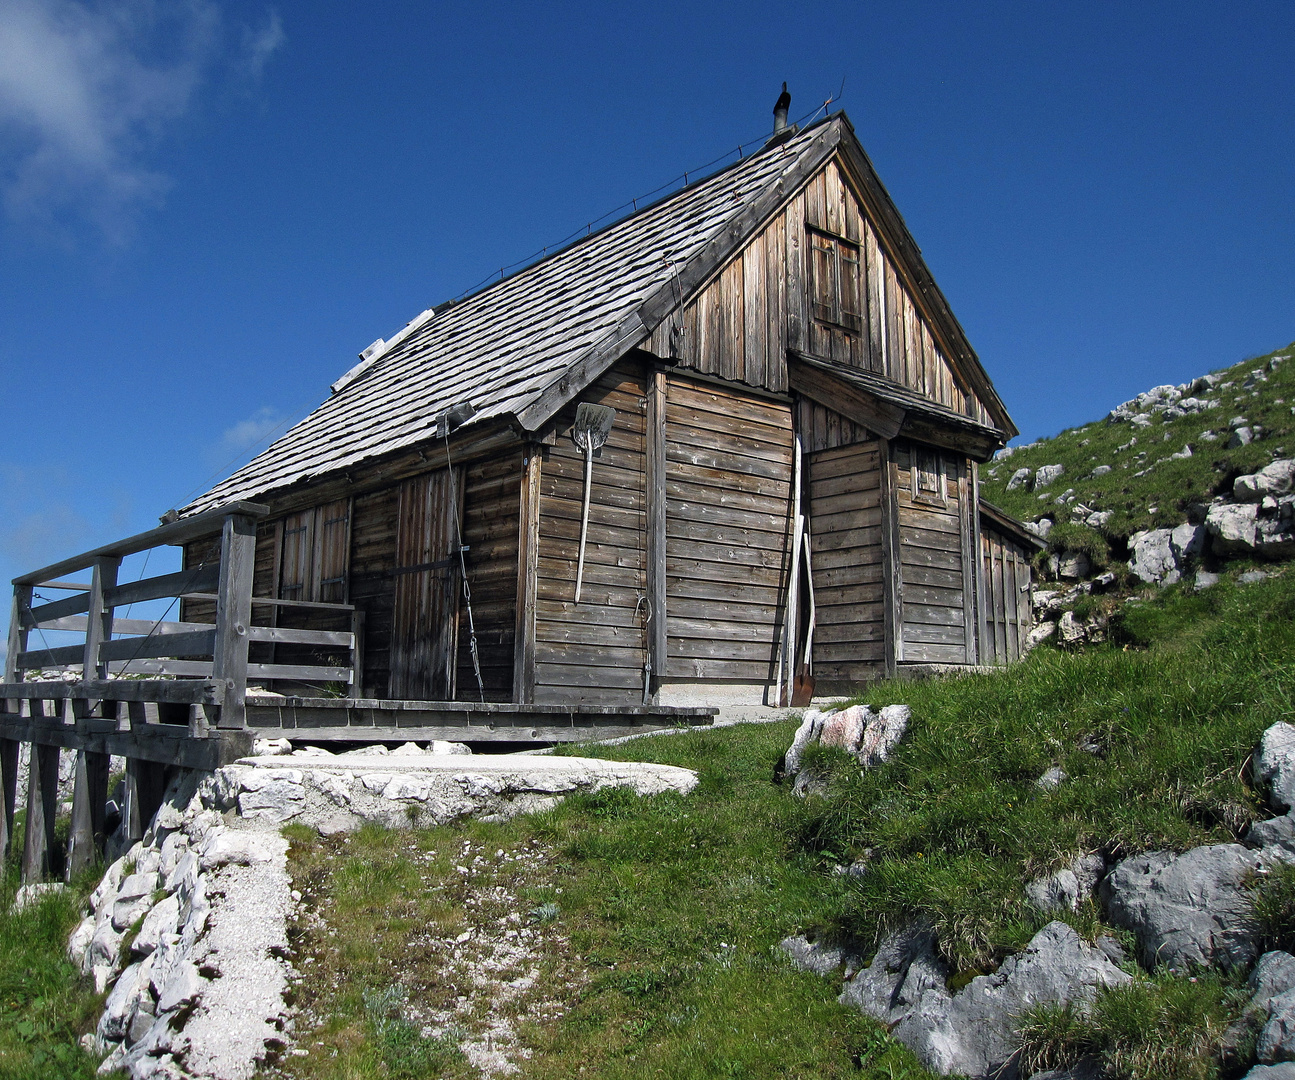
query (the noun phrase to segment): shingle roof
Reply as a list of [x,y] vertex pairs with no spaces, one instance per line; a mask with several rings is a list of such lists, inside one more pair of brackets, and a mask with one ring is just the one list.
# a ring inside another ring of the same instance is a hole
[[507,421],[533,432],[620,356],[645,339],[669,312],[686,300],[756,232],[839,147],[855,163],[872,190],[900,259],[908,266],[952,342],[975,391],[1009,435],[1016,433],[990,382],[844,116],[838,113],[773,146],[664,198],[452,306],[425,313],[334,384],[335,393],[257,457],[182,510],[186,516],[236,500],[249,500],[433,438],[438,417],[452,406],[469,400],[476,410],[470,425]]
[[680,191],[431,317],[254,459],[184,509],[186,516],[237,499],[251,498],[432,437],[438,415],[454,404],[470,399],[477,411],[472,423],[522,414],[584,354],[618,344],[622,352],[643,339],[651,328],[635,315],[643,302],[681,273],[745,208],[808,158],[827,157],[836,138],[823,138],[834,121],[828,120]]

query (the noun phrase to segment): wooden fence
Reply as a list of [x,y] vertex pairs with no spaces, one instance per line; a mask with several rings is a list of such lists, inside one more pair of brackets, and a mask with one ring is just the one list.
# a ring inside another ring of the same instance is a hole
[[[217,510],[177,521],[15,578],[4,683],[0,689],[0,860],[6,855],[12,838],[20,743],[31,743],[23,880],[35,880],[48,874],[53,838],[60,748],[77,751],[68,872],[90,864],[103,847],[110,754],[127,760],[124,816],[129,837],[138,837],[162,799],[168,765],[211,769],[249,751],[252,737],[246,726],[247,682],[338,683],[355,697],[361,666],[361,623],[352,606],[252,598],[256,520],[269,512],[264,505],[235,502]],[[220,534],[220,561],[136,581],[117,581],[123,558],[164,545],[178,545]],[[292,629],[254,623],[253,612],[271,616],[281,607],[324,609],[350,621],[349,631]],[[253,642],[316,647],[345,656],[346,663],[286,664],[248,662]],[[168,621],[166,617],[181,599],[215,601],[214,623]],[[117,618],[114,612],[128,605],[170,598],[173,603],[160,620]],[[50,646],[43,636],[52,631],[81,635],[80,644]],[[77,584],[62,579],[89,570],[91,581]],[[57,600],[39,596],[38,591],[66,594]]]

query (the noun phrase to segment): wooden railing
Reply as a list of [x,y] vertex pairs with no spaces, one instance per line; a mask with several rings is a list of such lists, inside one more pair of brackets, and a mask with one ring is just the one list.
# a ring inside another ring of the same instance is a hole
[[[0,859],[7,849],[12,831],[19,742],[32,743],[23,874],[30,881],[46,872],[52,839],[58,748],[79,750],[69,865],[85,864],[101,844],[109,754],[127,757],[128,817],[146,823],[161,796],[159,768],[177,765],[211,768],[222,761],[231,746],[244,752],[248,682],[340,683],[348,696],[356,696],[361,665],[361,623],[353,606],[252,598],[256,521],[268,513],[266,506],[241,502],[168,524],[15,578],[4,683],[0,687]],[[118,573],[124,557],[165,545],[180,545],[219,534],[219,559],[148,579],[119,583]],[[344,653],[344,663],[250,663],[249,647],[256,642]],[[283,608],[315,609],[347,624],[348,630],[297,629],[253,623],[254,610],[276,624]],[[214,622],[167,620],[176,602],[214,602]],[[173,602],[160,620],[117,618],[115,612],[127,605],[169,599]],[[45,632],[81,634],[81,643],[49,645]],[[88,584],[63,579],[90,570]],[[37,598],[37,590],[68,594],[57,599]]]
[[[189,720],[195,736],[212,726],[240,729],[244,724],[247,682],[342,683],[350,695],[356,688],[361,634],[358,616],[353,606],[251,597],[256,520],[268,511],[258,504],[238,503],[165,526],[15,578],[5,682],[0,697],[20,701],[70,701],[79,716],[115,716],[114,703],[189,704],[195,707]],[[123,557],[163,545],[182,544],[220,532],[219,558],[177,572],[125,583],[116,580]],[[215,622],[116,618],[115,611],[127,605],[165,599],[215,602]],[[254,642],[313,646],[345,654],[345,663],[249,663],[249,646]],[[295,629],[254,623],[253,614],[272,614],[283,608],[316,609],[345,618],[348,630]],[[42,640],[46,630],[83,635],[82,643],[52,647]],[[28,672],[80,672],[79,681],[31,679]],[[65,598],[35,603],[36,590],[69,592]],[[57,579],[90,569],[90,583],[75,584]],[[181,680],[143,686],[124,675]]]

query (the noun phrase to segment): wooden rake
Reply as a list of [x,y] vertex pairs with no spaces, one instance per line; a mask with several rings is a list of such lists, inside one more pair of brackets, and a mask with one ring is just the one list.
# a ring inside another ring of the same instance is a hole
[[604,445],[614,422],[615,410],[610,407],[581,402],[577,409],[572,435],[575,445],[585,453],[585,462],[582,510],[575,592],[575,602],[579,604],[581,595],[590,505],[593,454]]

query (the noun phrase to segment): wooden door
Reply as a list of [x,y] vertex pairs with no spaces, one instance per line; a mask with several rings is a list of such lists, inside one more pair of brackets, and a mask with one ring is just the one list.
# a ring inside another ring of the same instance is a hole
[[463,470],[443,470],[406,481],[398,490],[395,587],[390,666],[390,697],[401,699],[438,701],[454,699],[459,599],[462,585],[456,542],[455,516],[462,513]]
[[813,675],[826,686],[861,683],[882,673],[885,667],[881,525],[881,478],[878,442],[871,440],[809,454],[809,511],[816,624],[813,648]]

